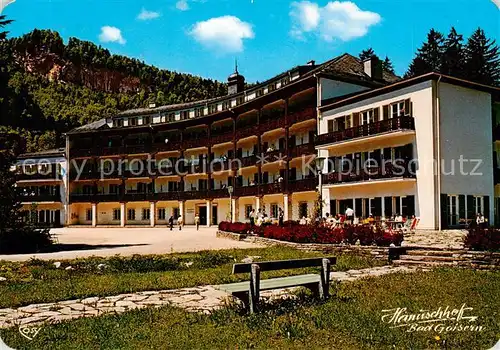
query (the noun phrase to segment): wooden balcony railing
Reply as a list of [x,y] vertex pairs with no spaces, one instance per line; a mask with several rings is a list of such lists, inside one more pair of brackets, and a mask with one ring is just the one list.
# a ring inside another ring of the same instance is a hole
[[241,197],[250,196],[256,196],[259,194],[257,185],[252,185],[254,186],[248,186],[236,187],[235,190],[235,196]]
[[156,194],[152,192],[128,192],[123,195],[123,200],[128,201],[147,201],[154,200]]
[[41,173],[37,171],[33,173],[29,172],[25,173],[20,173],[16,174],[16,179],[19,180],[62,180],[64,176],[57,174],[57,173],[55,169],[51,169]]
[[317,119],[316,118],[316,111],[315,107],[307,107],[309,108],[302,109],[295,112],[291,111],[289,111],[289,115],[288,119],[289,121],[289,125],[307,120]]
[[238,140],[253,136],[257,137],[259,133],[259,127],[256,125],[252,126],[249,126],[237,127],[236,134],[236,139]]
[[398,178],[415,178],[415,170],[414,163],[408,162],[400,162],[395,164],[390,164],[390,163],[374,167],[365,168],[365,169],[354,170],[348,173],[339,172],[335,172],[323,175],[323,184],[333,184],[353,182],[358,182],[383,179]]
[[176,191],[173,191],[169,192],[155,193],[155,199],[159,201],[178,201],[180,198],[180,194],[181,192]]
[[290,157],[292,158],[301,157],[304,155],[311,155],[316,154],[315,146],[314,143],[310,142],[310,143],[300,145],[291,147],[289,148],[290,152]]
[[229,193],[227,189],[212,189],[214,190],[210,190],[208,194],[209,198],[213,199],[218,198],[229,198]]
[[35,195],[21,195],[18,197],[21,202],[29,203],[30,202],[37,202],[35,203],[44,202],[61,202],[61,195],[59,194],[39,194]]
[[231,131],[232,132],[228,132],[221,134],[215,134],[211,135],[210,141],[211,145],[219,144],[223,143],[232,142],[233,140],[233,132]]
[[256,155],[254,155],[250,156],[241,158],[241,165],[242,169],[244,167],[256,166],[259,159]]
[[131,154],[138,154],[151,153],[152,149],[152,148],[151,144],[140,144],[136,145],[128,145],[124,147],[123,148],[123,152],[128,155]]
[[285,189],[285,182],[276,182],[274,183],[262,184],[258,187],[260,187],[260,194],[263,195],[274,194],[279,193],[283,193]]
[[92,148],[80,148],[77,146],[73,146],[70,151],[70,154],[71,158],[84,157],[91,157],[91,156],[96,154],[96,149]]
[[311,177],[313,178],[309,178],[300,180],[295,180],[289,181],[288,186],[288,191],[291,192],[299,192],[316,190],[316,189],[318,185],[318,178],[316,177]]
[[152,146],[152,151],[155,152],[162,152],[179,151],[182,147],[182,143],[179,141],[170,141],[166,143],[165,142],[159,143],[154,143]]
[[380,121],[379,122],[362,125],[344,130],[335,132],[318,135],[316,141],[316,145],[321,145],[338,142],[375,135],[388,132],[402,130],[415,130],[414,117],[403,116]]
[[209,191],[207,190],[195,190],[191,191],[188,191],[180,192],[180,198],[184,200],[203,199],[207,199],[208,197]]
[[124,150],[123,147],[117,146],[113,146],[115,147],[106,147],[99,149],[99,150],[96,154],[101,156],[105,156],[116,155],[124,154]]
[[260,123],[259,128],[261,133],[262,133],[276,129],[284,128],[286,124],[286,122],[284,116],[280,116],[275,119],[269,119],[264,121]]
[[209,143],[209,138],[204,135],[189,135],[183,142],[183,147],[184,149],[195,148],[207,147]]
[[72,193],[69,197],[70,203],[74,203],[91,202],[95,202],[97,199],[95,194],[87,194]]

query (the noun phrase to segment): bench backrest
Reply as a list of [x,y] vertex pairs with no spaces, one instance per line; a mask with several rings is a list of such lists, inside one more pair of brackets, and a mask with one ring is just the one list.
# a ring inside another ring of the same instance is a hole
[[[251,267],[254,263],[260,267],[260,271],[269,271],[301,268],[322,266],[322,260],[326,258],[310,258],[306,259],[301,259],[287,260],[275,261],[259,262],[247,263],[233,264],[233,274],[244,273],[251,273]],[[336,256],[327,258],[331,264],[336,264]]]

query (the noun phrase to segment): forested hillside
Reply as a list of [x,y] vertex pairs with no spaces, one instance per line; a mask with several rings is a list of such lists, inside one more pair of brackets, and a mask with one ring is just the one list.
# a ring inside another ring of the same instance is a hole
[[227,91],[226,85],[216,81],[156,68],[135,59],[112,54],[107,50],[90,42],[70,38],[66,44],[57,32],[46,30],[35,30],[21,37],[0,41],[0,126],[22,133],[26,151],[34,151],[47,149],[64,145],[61,135],[72,128],[104,117],[111,116],[121,110],[148,106],[151,101],[159,105],[191,101],[224,95]]

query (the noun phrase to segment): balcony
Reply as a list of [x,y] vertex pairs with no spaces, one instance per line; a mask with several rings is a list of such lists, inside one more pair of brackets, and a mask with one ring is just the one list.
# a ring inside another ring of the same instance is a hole
[[408,162],[392,164],[389,163],[379,166],[356,170],[348,173],[339,172],[335,172],[323,175],[323,184],[336,184],[356,182],[370,181],[383,179],[402,178],[415,178],[415,170],[413,166],[415,164]]
[[250,156],[241,158],[241,168],[253,166],[256,166],[259,159],[256,155],[254,155]]
[[208,169],[213,172],[226,171],[236,169],[238,164],[238,160],[230,159],[228,159],[224,161],[220,160],[213,160],[211,163],[211,169]]
[[231,131],[232,132],[228,132],[220,134],[215,134],[211,135],[210,143],[213,145],[230,142],[234,141],[233,140],[233,132]]
[[241,197],[252,196],[257,196],[258,194],[258,188],[259,187],[256,185],[251,186],[235,187],[235,196]]
[[164,143],[154,143],[152,147],[152,151],[155,152],[166,152],[179,151],[182,147],[182,143],[179,141],[169,141],[168,143],[162,142]]
[[209,138],[205,136],[207,135],[190,135],[185,137],[188,138],[183,141],[183,145],[184,149],[196,148],[200,148],[207,147],[209,143]]
[[286,123],[285,119],[283,115],[276,115],[276,117],[271,118],[261,122],[259,126],[259,131],[262,133],[270,131],[277,129],[284,128]]
[[83,157],[91,157],[94,153],[95,155],[95,149],[91,148],[78,148],[78,146],[73,146],[71,150],[70,149],[70,154],[72,158]]
[[316,111],[315,107],[309,107],[295,112],[291,112],[289,115],[289,125],[291,125],[295,123],[298,123],[303,121],[316,119]]
[[19,198],[20,201],[26,203],[30,203],[51,202],[61,202],[61,195],[59,194],[38,194],[34,195],[20,195]]
[[372,136],[384,133],[405,130],[415,130],[414,119],[413,117],[403,116],[380,121],[375,123],[366,124],[340,131],[323,134],[317,136],[316,145],[323,145],[332,143],[341,142],[363,137]]
[[98,152],[94,153],[100,155],[98,156],[103,156],[120,155],[126,152],[122,149],[124,148],[119,146],[115,146],[113,147],[105,147],[101,148]]
[[292,147],[291,146],[290,153],[290,157],[293,158],[299,157],[316,154],[315,146],[314,143],[310,142],[310,143],[300,145]]
[[287,152],[284,150],[276,150],[264,153],[264,158],[263,156],[262,162],[263,164],[276,162],[279,161],[286,161],[287,157]]
[[255,125],[253,126],[245,126],[237,127],[236,135],[235,135],[237,140],[238,140],[254,136],[256,137],[258,135],[259,131],[259,127]]
[[80,175],[76,169],[72,169],[74,170],[71,170],[69,176],[71,181],[76,180],[84,180],[97,179],[98,177],[98,172],[93,169],[82,169]]
[[123,148],[123,153],[128,154],[126,155],[135,154],[146,154],[151,152],[152,150],[151,144],[139,144],[135,145],[128,145],[124,147]]
[[63,176],[59,175],[55,170],[56,169],[52,169],[45,171],[41,173],[37,171],[33,173],[29,172],[19,173],[16,176],[16,180],[20,181],[27,180],[62,180]]
[[314,177],[311,178],[310,178],[299,180],[289,181],[288,186],[288,191],[291,192],[298,192],[311,191],[316,190],[316,189],[318,185],[318,178]]
[[[146,201],[155,200],[155,195],[157,194],[150,192],[128,192],[123,195],[123,200],[133,202],[142,201]],[[114,195],[117,196],[119,195]]]
[[162,201],[178,201],[180,198],[180,193],[182,192],[173,191],[169,192],[155,193],[155,200]]
[[229,198],[229,193],[227,188],[223,188],[225,189],[214,189],[209,191],[208,196],[208,197],[212,199],[221,198]]
[[186,200],[206,199],[208,198],[209,191],[207,190],[191,190],[193,191],[188,191],[180,192],[181,199]]
[[[97,199],[95,194],[85,194],[77,193],[73,193],[69,195],[70,203],[82,203],[95,202],[96,200]],[[119,195],[114,195],[117,196]]]
[[279,193],[283,193],[285,189],[284,182],[276,182],[274,183],[262,184],[258,187],[260,187],[260,194],[263,195],[275,194]]

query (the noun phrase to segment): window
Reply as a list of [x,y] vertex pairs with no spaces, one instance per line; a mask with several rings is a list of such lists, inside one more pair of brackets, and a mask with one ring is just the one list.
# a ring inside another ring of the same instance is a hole
[[143,125],[147,125],[151,123],[151,120],[149,116],[145,117],[143,117],[142,122],[143,120]]
[[215,104],[210,105],[208,106],[209,112],[209,114],[212,114],[217,112],[217,105]]
[[248,218],[249,218],[249,216],[252,210],[252,205],[245,205],[245,217]]
[[236,104],[239,105],[244,103],[245,101],[245,100],[244,96],[241,96],[237,98],[237,100]]
[[184,120],[189,118],[189,111],[187,110],[183,111],[182,110],[180,114],[181,116],[181,120]]
[[119,194],[119,185],[117,184],[110,184],[109,187],[109,193],[112,194]]
[[119,221],[121,218],[121,213],[120,209],[113,209],[113,220],[115,221]]
[[335,130],[334,131],[335,124],[335,120],[333,119],[331,119],[327,121],[327,132],[330,133],[334,132]]
[[92,221],[92,211],[91,209],[87,209],[86,212],[86,220],[88,221]]
[[278,204],[274,203],[272,203],[271,206],[271,217],[276,218],[278,218],[278,213],[279,209]]
[[179,208],[173,208],[173,213],[174,219],[176,219],[180,216],[180,212]]
[[168,113],[166,116],[166,121],[169,122],[174,122],[175,120],[175,113]]
[[482,196],[478,196],[474,197],[474,209],[476,214],[479,213],[484,215],[488,215],[488,213],[483,213],[484,204],[483,206],[484,201]]
[[361,113],[362,117],[361,121],[362,123],[362,125],[370,124],[375,122],[374,113],[374,111],[372,110],[368,110]]
[[270,84],[268,87],[268,91],[271,92],[275,90],[276,90],[276,84],[274,83]]
[[222,110],[227,110],[229,107],[229,103],[231,102],[225,101],[222,103]]
[[123,127],[123,119],[114,119],[113,122],[113,127]]
[[142,211],[142,220],[150,220],[150,209],[148,208],[144,208]]
[[164,208],[159,208],[158,211],[158,220],[166,220],[166,209]]
[[262,87],[260,90],[259,88],[256,92],[256,97],[259,97],[264,95],[264,90]]
[[299,216],[300,218],[304,217],[308,217],[308,206],[307,202],[300,202],[299,205]]
[[195,111],[195,115],[196,117],[200,117],[204,115],[204,108],[197,108]]
[[135,219],[135,209],[128,209],[127,214],[127,220],[134,221]]
[[129,126],[136,126],[138,124],[137,119],[139,118],[129,118],[128,120]]

